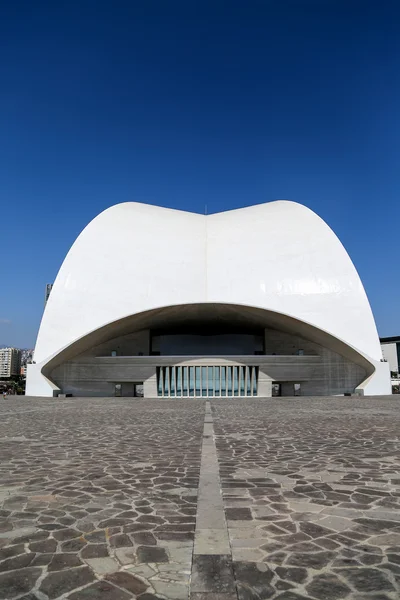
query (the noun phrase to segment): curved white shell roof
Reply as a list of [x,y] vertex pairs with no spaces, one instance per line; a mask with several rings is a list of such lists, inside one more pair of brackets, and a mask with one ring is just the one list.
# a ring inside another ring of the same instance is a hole
[[302,205],[287,201],[277,201],[207,216],[131,202],[117,205],[105,210],[85,228],[71,248],[58,274],[43,316],[35,350],[35,362],[43,363],[81,337],[107,324],[136,313],[162,307],[183,304],[214,303],[244,305],[283,313],[321,329],[349,345],[374,362],[381,359],[381,349],[372,312],[360,278],[346,251],[334,233],[320,217]]

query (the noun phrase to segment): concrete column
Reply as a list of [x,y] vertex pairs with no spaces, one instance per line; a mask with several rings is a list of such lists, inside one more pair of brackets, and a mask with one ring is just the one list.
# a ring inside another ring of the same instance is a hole
[[258,392],[257,396],[260,397],[272,397],[272,379],[260,369],[259,371],[258,386]]
[[145,380],[143,384],[144,393],[144,397],[147,398],[157,398],[157,380],[156,373],[154,373],[151,377]]

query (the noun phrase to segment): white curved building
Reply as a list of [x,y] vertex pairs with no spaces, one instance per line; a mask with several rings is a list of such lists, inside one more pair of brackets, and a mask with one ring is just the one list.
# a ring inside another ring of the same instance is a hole
[[380,394],[390,394],[388,363],[383,362],[379,340],[371,309],[361,281],[346,251],[330,228],[312,211],[297,203],[277,201],[207,216],[136,203],[119,204],[104,211],[87,226],[74,243],[59,271],[42,318],[34,355],[35,363],[28,368],[27,395],[50,396],[62,393],[84,396],[143,395],[147,397],[238,397],[282,395]]

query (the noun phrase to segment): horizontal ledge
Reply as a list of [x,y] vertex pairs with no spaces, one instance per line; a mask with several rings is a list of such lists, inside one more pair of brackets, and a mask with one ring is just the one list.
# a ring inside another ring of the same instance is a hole
[[113,356],[109,355],[103,356],[88,357],[86,358],[99,359],[125,359],[146,360],[151,359],[155,361],[162,360],[176,359],[183,360],[193,360],[222,359],[226,360],[235,359],[253,359],[257,361],[262,360],[266,358],[270,359],[291,358],[299,359],[322,358],[317,354],[303,354],[305,355],[289,354],[280,355],[276,354],[258,354],[254,355],[248,354],[247,355],[213,354],[206,355],[202,354],[203,355],[142,355],[144,356],[136,355],[121,355]]

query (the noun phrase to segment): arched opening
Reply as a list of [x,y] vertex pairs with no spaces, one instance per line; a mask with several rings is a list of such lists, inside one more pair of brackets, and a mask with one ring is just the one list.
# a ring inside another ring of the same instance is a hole
[[126,317],[90,333],[61,351],[43,367],[42,373],[64,392],[82,396],[114,396],[116,384],[132,396],[136,386],[143,385],[144,396],[151,397],[270,397],[277,388],[286,395],[326,395],[350,393],[374,371],[374,366],[356,350],[328,333],[284,314],[247,306],[208,303],[165,307]]

